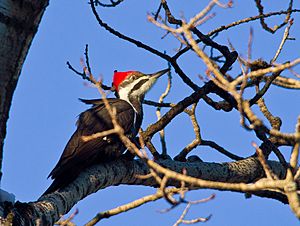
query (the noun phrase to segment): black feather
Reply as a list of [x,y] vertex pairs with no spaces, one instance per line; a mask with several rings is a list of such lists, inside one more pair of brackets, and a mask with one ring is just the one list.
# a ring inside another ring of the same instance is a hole
[[[84,103],[93,105],[91,108],[81,113],[77,122],[77,129],[72,136],[66,146],[57,164],[48,176],[55,180],[53,182],[43,195],[53,192],[68,185],[71,182],[86,168],[94,164],[113,160],[119,157],[126,149],[116,134],[109,135],[106,139],[100,138],[95,139],[85,142],[80,138],[83,136],[88,136],[98,132],[106,131],[113,128],[110,115],[105,107],[103,100],[101,99],[88,100],[80,99]],[[136,114],[132,106],[124,100],[112,98],[108,100],[111,106],[116,109],[117,121],[124,130],[127,136],[133,138],[135,137],[141,124],[142,116]],[[135,118],[136,120],[136,124],[134,124]]]

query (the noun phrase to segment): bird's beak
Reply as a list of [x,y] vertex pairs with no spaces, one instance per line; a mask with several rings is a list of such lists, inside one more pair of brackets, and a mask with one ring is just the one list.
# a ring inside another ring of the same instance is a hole
[[147,75],[151,78],[154,78],[155,80],[164,74],[170,71],[170,68],[166,69],[165,69],[152,74]]

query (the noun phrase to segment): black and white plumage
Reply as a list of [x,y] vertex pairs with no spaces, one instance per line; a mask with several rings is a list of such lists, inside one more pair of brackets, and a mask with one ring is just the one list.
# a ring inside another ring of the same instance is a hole
[[[112,129],[113,125],[111,121],[111,117],[108,112],[102,99],[97,99],[93,100],[80,100],[87,104],[92,104],[91,108],[81,113],[77,122],[77,128],[67,144],[58,162],[49,175],[54,181],[43,195],[51,193],[66,186],[78,177],[81,171],[95,164],[111,161],[120,157],[125,152],[126,148],[119,138],[117,134],[114,134],[84,142],[81,136],[88,136],[100,132]],[[107,99],[111,107],[116,109],[116,117],[119,124],[124,130],[125,135],[131,139],[135,138],[141,125],[143,117],[142,102],[146,93],[152,86],[158,78],[169,70],[163,70],[156,73],[149,75],[134,71],[126,72],[115,72],[113,85],[117,92],[118,98],[109,98]]]

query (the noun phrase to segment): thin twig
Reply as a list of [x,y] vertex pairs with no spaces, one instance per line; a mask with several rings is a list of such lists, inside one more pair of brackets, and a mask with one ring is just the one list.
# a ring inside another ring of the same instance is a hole
[[[171,71],[169,71],[168,74],[168,82],[167,86],[165,90],[161,95],[158,102],[159,104],[163,103],[163,102],[165,98],[169,93],[171,89],[172,82]],[[163,129],[159,131],[160,139],[162,146],[162,155],[165,156],[167,155],[167,149],[166,144],[165,133],[164,129]],[[160,120],[161,116],[161,108],[158,106],[156,110],[157,119]],[[170,69],[170,64],[169,67]]]
[[288,25],[285,30],[284,33],[283,37],[279,46],[274,57],[273,58],[270,62],[270,64],[271,64],[276,61],[278,57],[281,52],[286,41],[288,40],[289,36],[289,32],[294,20],[292,19],[291,19],[288,24]]
[[[108,210],[107,211],[98,213],[94,218],[84,225],[87,226],[92,226],[99,222],[100,221],[105,218],[109,218],[115,215],[117,215],[121,213],[126,212],[132,209],[136,208],[149,202],[152,202],[157,200],[163,198],[164,195],[162,191],[160,190],[156,190],[158,191],[154,194],[142,197],[143,198],[138,199],[127,204],[122,205],[112,209]],[[179,192],[181,190],[178,188],[168,188],[164,191],[167,193],[171,194],[175,194]]]
[[[285,25],[287,24],[290,19],[292,12],[291,12],[293,5],[293,0],[290,0],[288,9],[286,10],[290,13],[287,13],[285,18],[283,22],[279,25],[276,25],[272,28],[269,27],[266,23],[263,16],[260,18],[260,22],[262,26],[262,28],[269,32],[273,34],[274,33],[279,29]],[[261,5],[261,0],[255,0],[256,4],[258,10],[260,15],[263,15],[264,13],[264,8],[262,4]]]

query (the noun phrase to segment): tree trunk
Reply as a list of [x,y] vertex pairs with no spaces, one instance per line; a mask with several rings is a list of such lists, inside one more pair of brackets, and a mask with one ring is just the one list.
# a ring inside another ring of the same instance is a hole
[[1,45],[0,52],[0,179],[1,181],[2,169],[3,149],[4,141],[6,134],[6,125],[9,115],[9,111],[11,104],[13,94],[16,87],[21,70],[33,38],[37,31],[41,19],[49,0],[0,0],[0,41]]

